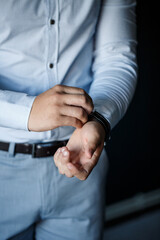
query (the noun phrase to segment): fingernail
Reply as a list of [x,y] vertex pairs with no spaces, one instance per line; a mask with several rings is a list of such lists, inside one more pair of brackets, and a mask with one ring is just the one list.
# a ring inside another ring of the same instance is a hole
[[64,151],[63,154],[63,156],[67,156],[68,155],[68,151]]

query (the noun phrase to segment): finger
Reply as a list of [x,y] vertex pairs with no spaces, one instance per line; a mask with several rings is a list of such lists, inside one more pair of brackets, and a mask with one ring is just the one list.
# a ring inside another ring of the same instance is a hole
[[53,159],[55,163],[56,167],[58,167],[58,160],[61,149],[62,148],[58,148],[53,157]]
[[60,158],[63,164],[65,164],[70,161],[70,153],[67,147],[62,147],[61,149]]
[[56,165],[58,169],[60,174],[64,174],[64,168],[62,164],[62,148],[59,148],[56,152],[54,156],[54,160],[55,164]]
[[91,159],[83,165],[83,173],[82,171],[83,176],[80,176],[84,178],[84,180],[89,176],[93,169],[96,165],[100,156],[101,152],[103,148],[101,150],[101,146],[99,147],[95,150]]
[[85,90],[81,88],[68,86],[64,85],[56,85],[61,87],[61,92],[68,94],[76,94],[87,95],[90,100],[92,101],[91,97],[87,94]]
[[61,107],[60,112],[61,115],[70,116],[68,117],[73,117],[81,121],[83,124],[87,122],[88,120],[88,116],[87,112],[84,109],[80,107],[74,106],[64,105],[66,106]]
[[84,108],[89,115],[92,112],[93,108],[93,103],[90,97],[86,94],[73,94],[67,95],[69,94],[64,94],[63,96],[62,94],[63,102],[68,105],[78,106]]
[[79,119],[72,117],[61,115],[61,120],[59,122],[59,126],[72,126],[76,128],[80,128],[84,125],[83,124]]
[[69,152],[67,148],[68,147],[61,147],[63,148],[59,148],[55,154],[55,159],[56,165],[58,168],[60,174],[64,175],[64,174],[68,177],[70,178],[74,176],[73,175],[69,170],[66,165],[66,164],[69,160],[70,153]]
[[91,159],[99,144],[100,143],[96,141],[90,142],[88,143],[87,139],[85,139],[84,142],[83,146],[85,154],[87,155],[85,156]]
[[98,147],[97,148],[94,152],[91,159],[83,165],[83,167],[86,171],[86,173],[87,171],[89,175],[98,162],[99,158],[103,148],[104,147],[100,146]]
[[75,87],[63,86],[64,88],[63,87],[63,92],[67,94],[76,94],[85,95],[92,103],[93,104],[92,98],[90,96],[84,89]]
[[87,178],[90,174],[93,169],[96,165],[100,156],[101,152],[103,148],[101,150],[101,146],[97,148],[94,152],[92,158],[88,160],[88,162],[84,164],[84,165],[80,167],[75,165],[76,164],[70,163],[72,162],[67,163],[67,166],[68,168],[74,176],[81,180],[86,180]]
[[66,168],[66,169],[64,173],[66,177],[71,178],[75,176],[69,171],[70,170]]
[[82,88],[74,87],[63,85],[58,84],[56,85],[51,89],[53,90],[60,93],[73,94],[84,94],[85,92]]
[[67,166],[70,171],[72,174],[72,175],[76,177],[80,180],[86,180],[89,174],[88,173],[85,169],[81,168],[81,169],[77,167],[73,164],[70,162],[66,164],[68,165]]
[[[86,163],[85,163],[83,167],[88,174],[88,176],[96,165],[98,161],[90,161]],[[96,160],[97,160],[97,159],[96,158]]]
[[70,161],[69,156],[70,158],[70,153],[66,147],[63,147],[61,150],[59,157],[60,159],[60,171],[64,173],[66,176],[66,177],[70,178],[74,176],[73,175],[67,167],[67,166],[66,164]]

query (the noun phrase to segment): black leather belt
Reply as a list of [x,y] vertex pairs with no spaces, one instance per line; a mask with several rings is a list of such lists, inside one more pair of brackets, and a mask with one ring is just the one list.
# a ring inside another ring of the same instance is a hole
[[[58,141],[43,143],[38,143],[30,144],[26,143],[20,144],[22,143],[16,143],[15,146],[15,153],[31,154],[33,158],[38,158],[42,157],[53,156],[55,152],[56,152],[58,148],[65,146],[67,144],[68,140],[63,140],[65,141]],[[0,142],[0,150],[7,151],[9,150],[9,147],[10,143],[4,142]]]

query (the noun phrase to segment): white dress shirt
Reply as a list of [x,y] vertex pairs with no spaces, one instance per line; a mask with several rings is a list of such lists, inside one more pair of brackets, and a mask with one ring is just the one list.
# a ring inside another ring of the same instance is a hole
[[13,142],[23,142],[60,140],[68,138],[74,129],[73,127],[61,127],[45,132],[34,132],[28,131],[28,122],[29,116],[34,99],[39,94],[58,84],[83,88],[92,98],[94,103],[95,109],[105,117],[110,123],[112,128],[116,125],[125,113],[133,96],[136,84],[137,75],[136,52],[136,33],[135,0],[54,0],[35,0],[31,1],[25,0],[0,0],[0,141]]

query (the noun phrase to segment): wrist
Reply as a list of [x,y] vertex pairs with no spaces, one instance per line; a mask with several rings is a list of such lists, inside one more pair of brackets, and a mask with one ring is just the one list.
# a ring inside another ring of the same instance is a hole
[[98,123],[102,126],[104,131],[105,131],[105,142],[107,142],[110,138],[111,127],[109,122],[99,113],[96,111],[93,112],[92,111],[88,118],[88,121],[94,121]]
[[106,137],[106,134],[104,126],[99,122],[97,120],[93,119],[92,120],[87,123],[89,123],[93,125],[94,125],[94,130],[95,128],[94,132],[96,132],[99,136],[99,137],[105,141]]

